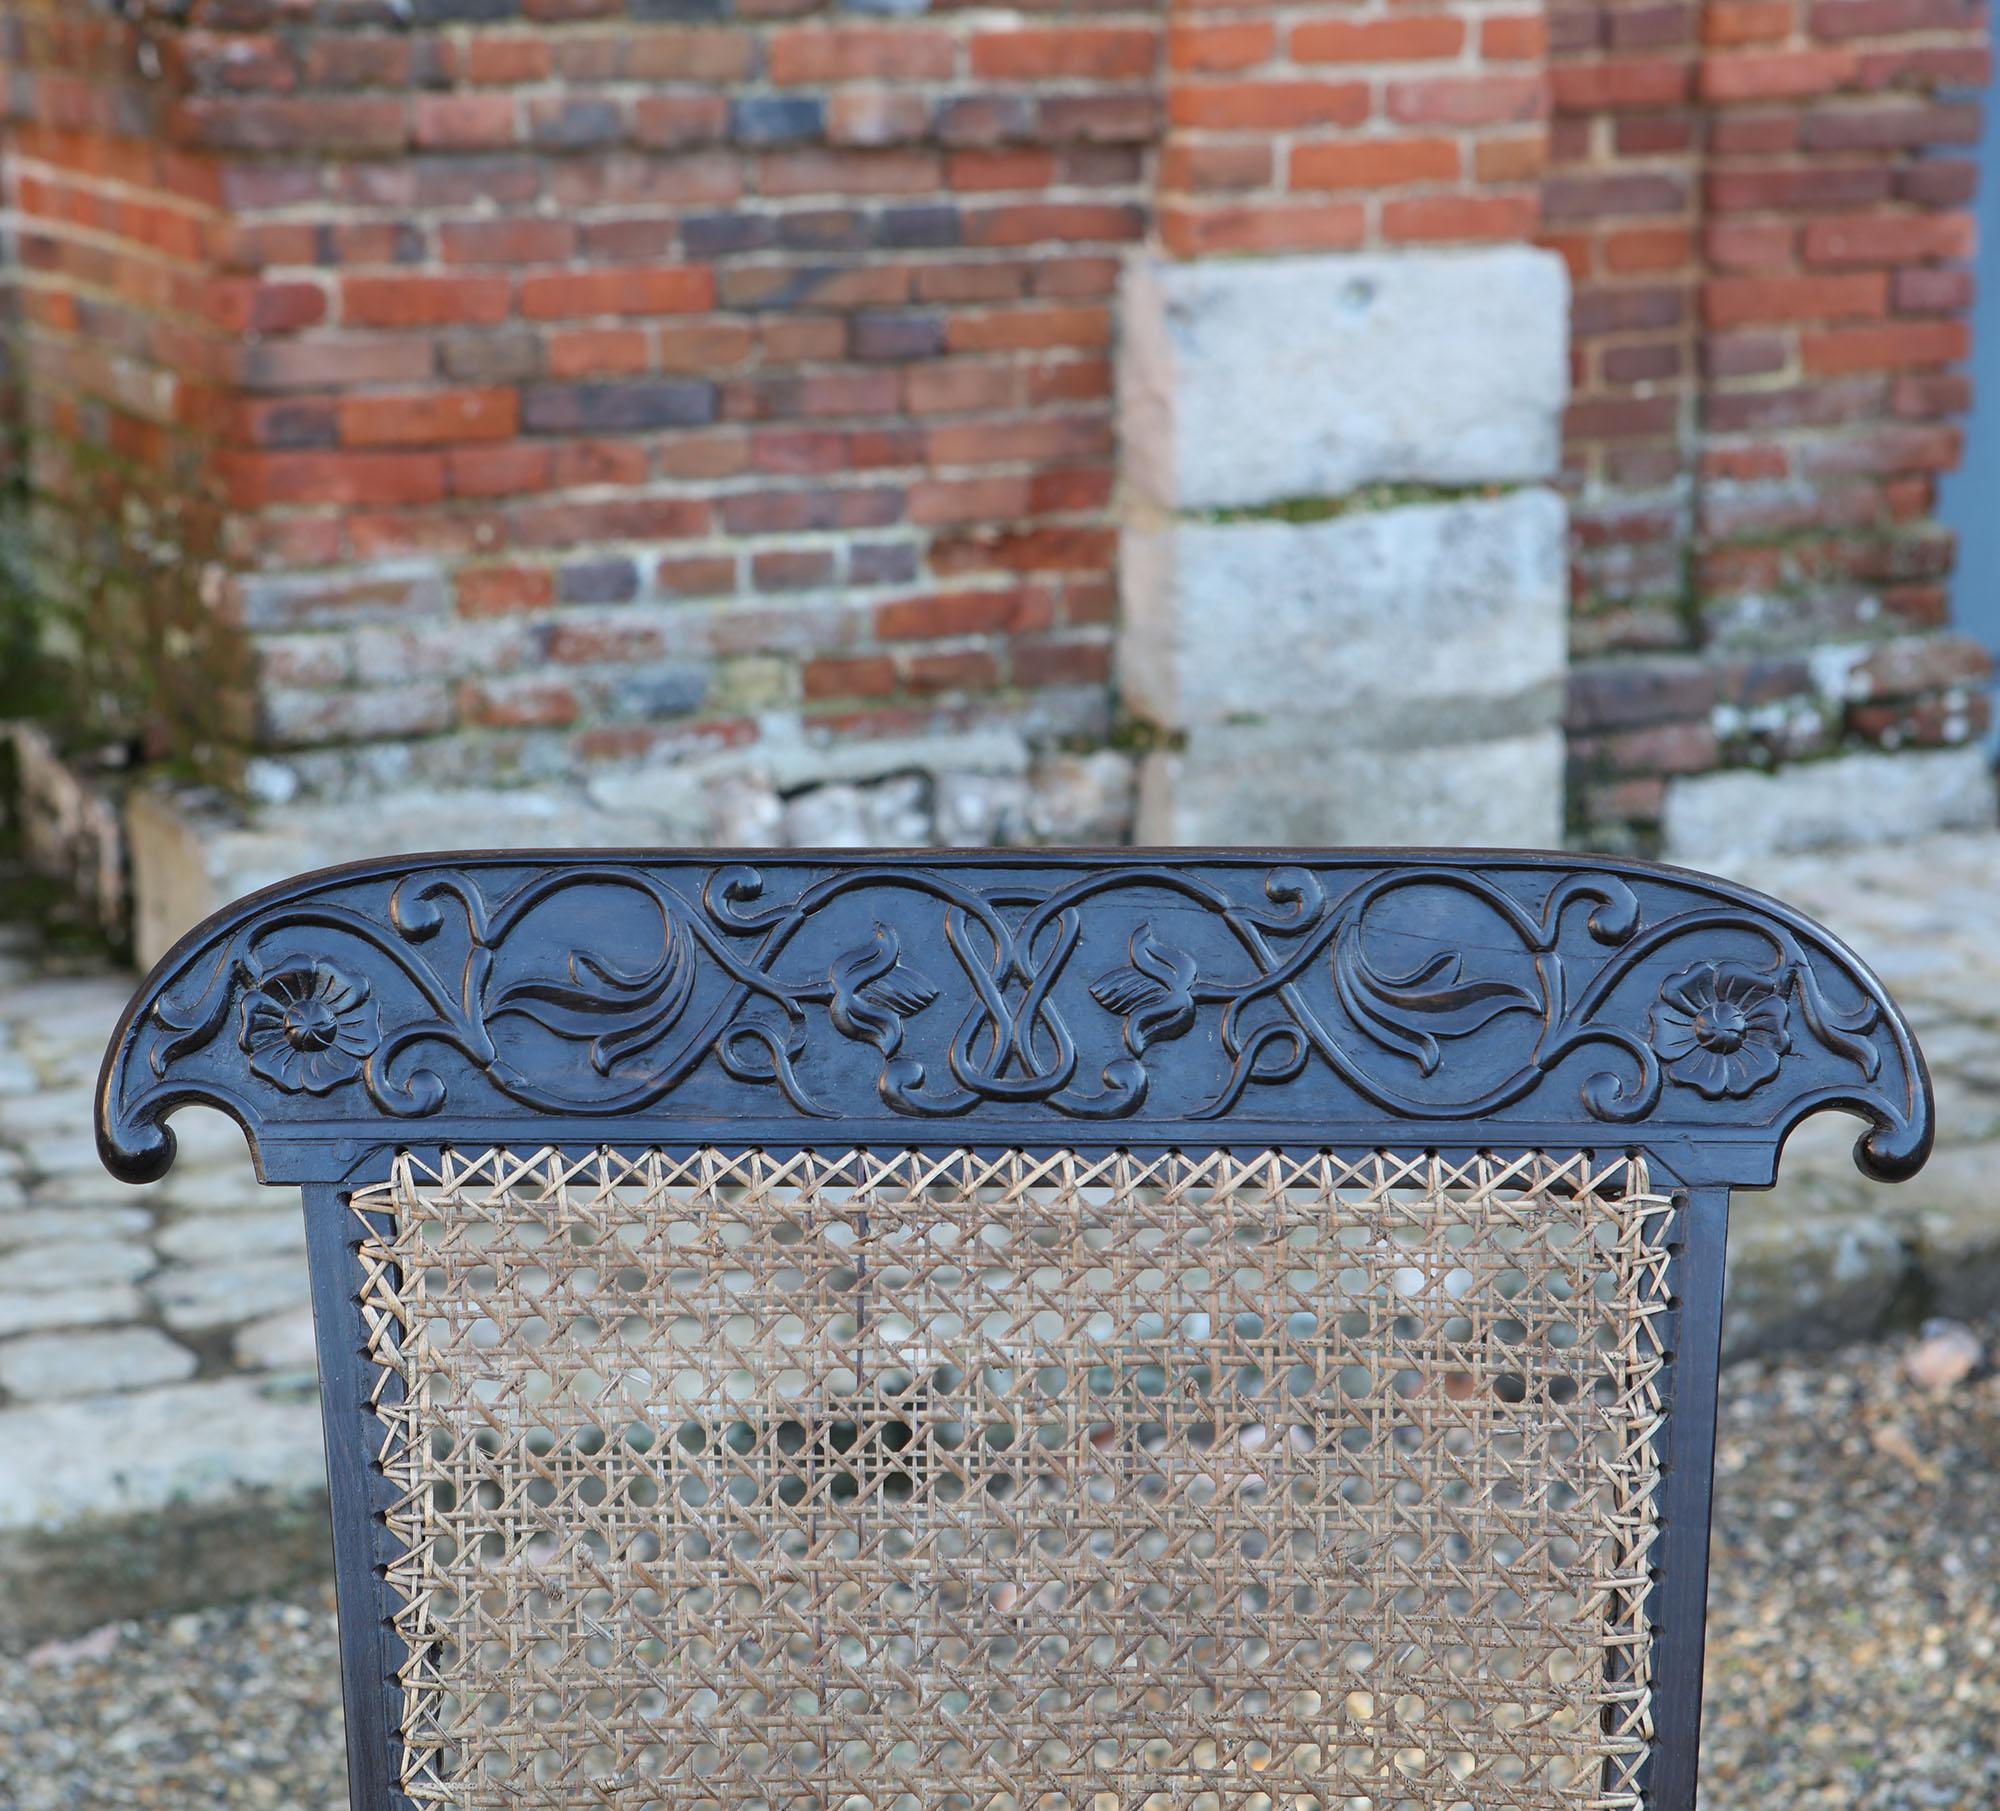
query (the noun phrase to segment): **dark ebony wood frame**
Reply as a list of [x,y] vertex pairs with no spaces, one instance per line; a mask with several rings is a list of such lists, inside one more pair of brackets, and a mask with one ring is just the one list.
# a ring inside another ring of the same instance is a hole
[[303,876],[239,901],[182,939],[141,987],[114,1035],[99,1082],[98,1139],[106,1165],[130,1182],[159,1177],[173,1160],[169,1113],[190,1102],[220,1107],[244,1125],[263,1180],[304,1185],[331,1495],[354,1811],[410,1811],[395,1783],[399,1658],[381,1571],[393,1555],[361,1310],[353,1190],[385,1179],[394,1154],[509,1146],[1118,1150],[1237,1149],[1467,1155],[1531,1149],[1642,1154],[1675,1197],[1660,1538],[1653,1554],[1657,1737],[1645,1779],[1648,1811],[1689,1811],[1694,1801],[1724,1243],[1730,1189],[1770,1185],[1784,1137],[1808,1113],[1838,1107],[1867,1119],[1856,1161],[1884,1181],[1914,1174],[1932,1142],[1929,1080],[1909,1029],[1875,977],[1836,938],[1779,903],[1704,876],[1636,862],[1555,854],[1276,850],[1066,853],[477,853],[371,861]]

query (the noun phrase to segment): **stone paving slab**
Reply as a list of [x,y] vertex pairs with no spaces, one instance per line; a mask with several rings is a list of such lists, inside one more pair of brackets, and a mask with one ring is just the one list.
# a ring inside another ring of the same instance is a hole
[[[38,957],[26,931],[0,925],[0,1647],[96,1626],[109,1619],[280,1588],[323,1574],[327,1563],[321,1456],[298,1194],[255,1184],[240,1131],[220,1115],[188,1111],[175,1120],[182,1156],[164,1182],[134,1190],[99,1169],[89,1125],[90,1093],[102,1047],[135,982],[107,967]],[[1851,1166],[1852,1123],[1822,1115],[1794,1137],[1777,1190],[1738,1197],[1732,1233],[1727,1341],[1731,1356],[1840,1343],[1939,1312],[1973,1319],[2000,1302],[2000,835],[1942,837],[1875,851],[1763,860],[1738,875],[1825,920],[1881,971],[1917,1023],[1938,1080],[1941,1148],[1922,1178],[1896,1189],[1868,1184]]]

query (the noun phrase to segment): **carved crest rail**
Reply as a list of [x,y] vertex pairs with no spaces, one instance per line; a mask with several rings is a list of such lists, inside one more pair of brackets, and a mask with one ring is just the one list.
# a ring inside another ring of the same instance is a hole
[[1857,1158],[1884,1179],[1920,1165],[1932,1136],[1922,1060],[1878,982],[1841,943],[1785,907],[1725,883],[1644,864],[1551,855],[1262,854],[437,856],[372,862],[310,876],[243,901],[183,940],[137,997],[102,1083],[101,1135],[106,1162],[129,1179],[157,1175],[172,1157],[166,1114],[187,1101],[218,1105],[244,1123],[272,1180],[311,1174],[306,1147],[575,1138],[616,1119],[619,1137],[671,1142],[695,1122],[765,1143],[898,1141],[1008,1139],[1158,1146],[1193,1139],[1329,1143],[1395,1133],[1403,1143],[1532,1143],[1553,1128],[1651,1149],[1718,1182],[1767,1181],[1784,1133],[1811,1110],[1840,1106],[1871,1121]]

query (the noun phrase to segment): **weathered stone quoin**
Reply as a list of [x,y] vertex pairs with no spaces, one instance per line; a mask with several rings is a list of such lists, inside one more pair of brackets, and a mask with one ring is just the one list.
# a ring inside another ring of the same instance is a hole
[[1893,754],[1899,833],[1981,814],[1985,656],[1945,631],[1951,547],[1931,508],[1964,408],[1974,104],[1987,64],[1985,13],[1959,0],[1440,0],[1021,8],[798,0],[223,0],[100,11],[22,0],[4,18],[13,408],[39,520],[184,544],[176,649],[194,610],[249,646],[215,713],[286,822],[223,826],[167,797],[142,814],[139,910],[158,927],[264,871],[399,839],[852,841],[1154,836],[1549,841],[1566,832],[1704,859],[1725,845],[1814,841],[1827,796],[1867,789]]

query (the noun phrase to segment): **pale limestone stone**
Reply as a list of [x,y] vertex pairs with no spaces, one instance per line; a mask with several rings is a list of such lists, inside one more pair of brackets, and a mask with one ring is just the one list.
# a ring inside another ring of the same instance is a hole
[[1733,1359],[1764,1351],[1829,1346],[1870,1336],[1880,1329],[1901,1287],[1908,1263],[1902,1239],[1889,1221],[1869,1212],[1844,1213],[1825,1206],[1809,1212],[1774,1212],[1772,1197],[1746,1193],[1734,1204],[1727,1251],[1723,1339],[1725,1356]]
[[202,1214],[269,1211],[276,1203],[298,1200],[298,1190],[261,1184],[240,1155],[235,1169],[227,1171],[192,1171],[183,1175],[178,1167],[154,1187],[154,1198],[161,1207]]
[[177,1505],[227,1502],[253,1489],[300,1493],[325,1487],[318,1405],[309,1391],[275,1389],[253,1379],[226,1378],[0,1412],[0,1448],[9,1462],[0,1468],[0,1530],[57,1527],[89,1517],[154,1511]]
[[95,1395],[181,1381],[197,1369],[196,1355],[153,1327],[132,1327],[98,1333],[69,1332],[31,1336],[0,1343],[0,1385],[16,1396],[34,1400]]
[[0,1261],[0,1283],[11,1291],[23,1293],[64,1292],[101,1285],[136,1282],[158,1265],[150,1246],[130,1240],[65,1239],[12,1249]]
[[2000,1139],[1982,1143],[1946,1147],[1936,1152],[1924,1171],[1903,1192],[1916,1204],[1917,1251],[1932,1285],[1931,1306],[1944,1315],[1974,1319],[1989,1317],[2000,1300]]
[[207,1261],[194,1265],[170,1264],[149,1284],[149,1292],[166,1324],[177,1332],[239,1323],[298,1305],[309,1299],[306,1268],[302,1257],[244,1257],[227,1262]]
[[1941,831],[1992,827],[1995,816],[1994,777],[1986,755],[1976,747],[1890,754],[1863,752],[1763,773],[1740,770],[1674,778],[1668,782],[1663,824],[1665,853],[1669,860],[1700,866],[1729,866],[1761,854],[1788,854],[1849,844],[1892,843]]
[[751,849],[777,846],[782,842],[785,816],[784,804],[768,780],[751,773],[733,773],[714,778],[706,789],[705,836],[718,847]]
[[1183,522],[1127,533],[1124,590],[1129,622],[1119,653],[1124,699],[1136,713],[1165,729],[1293,715],[1342,721],[1341,740],[1416,747],[1543,727],[1557,722],[1567,649],[1566,511],[1554,492],[1535,487],[1490,499],[1363,510],[1317,522]]
[[1038,760],[1031,775],[1028,809],[1029,828],[1037,841],[1062,845],[1111,845],[1122,841],[1134,815],[1136,778],[1134,758],[1117,750],[1100,750],[1085,754],[1053,754]]
[[805,848],[862,848],[871,843],[863,794],[855,785],[838,783],[812,789],[784,802],[781,840],[786,846]]
[[238,1330],[233,1340],[233,1352],[238,1364],[249,1368],[285,1372],[316,1370],[313,1318],[309,1309],[297,1309],[266,1316]]
[[1555,474],[1567,391],[1568,289],[1563,261],[1553,253],[1518,246],[1466,251],[1418,251],[1184,263],[1141,257],[1128,265],[1121,293],[1119,400],[1126,480],[1142,500],[1166,510],[1261,506],[1289,499],[1337,497],[1377,481],[1452,485],[1535,480]]
[[140,1296],[132,1285],[121,1283],[94,1287],[30,1291],[9,1288],[0,1293],[0,1337],[55,1328],[97,1326],[137,1319],[143,1310]]
[[492,847],[623,847],[657,843],[654,819],[613,816],[568,789],[399,790],[392,799],[286,808],[249,816],[207,794],[165,787],[138,788],[126,802],[125,820],[133,873],[135,954],[143,967],[157,960],[176,937],[213,911],[248,892],[321,866],[368,857]]
[[1137,833],[1140,843],[1195,845],[1271,844],[1281,846],[1452,846],[1545,847],[1560,840],[1563,739],[1555,729],[1431,749],[1391,750],[1343,744],[1337,726],[1289,719],[1265,724],[1205,726],[1189,733],[1184,750],[1155,752],[1142,768]]
[[154,1244],[164,1256],[186,1263],[228,1262],[234,1257],[296,1253],[302,1261],[305,1242],[303,1216],[296,1202],[288,1207],[257,1212],[198,1215],[176,1221],[157,1236]]
[[934,839],[930,780],[921,774],[901,774],[888,777],[864,792],[865,825],[872,844],[879,847],[928,847]]
[[1029,795],[1027,782],[1016,774],[944,773],[937,777],[934,796],[937,841],[948,848],[1009,845],[1025,841]]
[[6,1183],[0,1183],[0,1249],[9,1255],[0,1256],[0,1277],[9,1276],[13,1248],[59,1242],[76,1246],[123,1239],[146,1233],[152,1227],[152,1216],[143,1209],[41,1206],[16,1212],[8,1209],[5,1197]]

